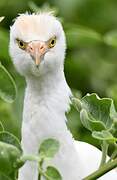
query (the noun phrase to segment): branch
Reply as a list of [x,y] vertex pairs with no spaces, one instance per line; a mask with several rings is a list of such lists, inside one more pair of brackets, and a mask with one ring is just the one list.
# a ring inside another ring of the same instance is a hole
[[42,170],[43,160],[43,158],[38,164],[38,168],[39,172],[38,176],[38,180],[41,180],[41,176],[43,172]]
[[101,168],[101,166],[102,166],[106,163],[106,159],[108,150],[108,145],[106,141],[103,141],[102,148],[102,157],[101,162],[99,167]]
[[25,163],[27,160],[31,161],[35,161],[39,163],[40,160],[38,156],[30,154],[28,155],[24,155],[20,158],[18,162],[20,163],[23,162]]
[[102,166],[101,168],[90,175],[84,178],[83,180],[89,180],[96,179],[100,177],[111,170],[117,167],[117,158],[111,162],[109,162]]

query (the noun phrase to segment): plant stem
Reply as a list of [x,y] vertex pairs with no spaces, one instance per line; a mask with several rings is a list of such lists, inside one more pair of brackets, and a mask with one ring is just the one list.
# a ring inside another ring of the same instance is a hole
[[[38,166],[39,171],[38,180],[41,180],[41,175],[43,162],[43,158],[38,164],[39,168]],[[40,173],[40,171],[41,171],[41,172]]]
[[39,172],[38,180],[41,180],[41,175],[47,179],[48,180],[50,180],[50,178],[44,173],[42,169],[43,161],[44,160],[40,160],[40,158],[38,156],[29,154],[30,155],[24,155],[20,158],[19,162],[21,163],[21,162],[25,163],[27,160],[32,161],[34,161],[38,163],[39,164],[38,168]]
[[99,168],[105,164],[106,163],[106,159],[108,150],[108,145],[106,141],[103,141],[102,148],[102,155],[101,162]]
[[111,162],[109,162],[102,166],[101,168],[90,175],[84,178],[83,180],[92,180],[96,179],[100,177],[111,170],[117,167],[117,158]]
[[[38,168],[40,174],[48,180],[51,180],[43,171],[41,168]],[[41,176],[40,175],[40,177],[41,177]],[[39,179],[38,178],[38,180],[39,180]]]
[[30,161],[34,161],[39,162],[41,160],[37,157],[39,156],[33,155],[23,155],[20,159],[21,162],[24,162],[28,160]]
[[39,171],[38,180],[41,180],[41,173]]
[[115,144],[115,149],[112,154],[109,160],[107,161],[109,162],[113,160],[117,155],[117,144]]

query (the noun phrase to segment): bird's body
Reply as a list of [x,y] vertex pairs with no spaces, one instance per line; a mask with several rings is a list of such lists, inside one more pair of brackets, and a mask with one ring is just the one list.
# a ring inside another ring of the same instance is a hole
[[[54,165],[60,172],[64,180],[81,180],[81,179],[95,170],[98,169],[101,156],[101,152],[96,148],[86,143],[76,142],[73,138],[70,132],[67,128],[66,123],[66,118],[65,113],[69,108],[71,92],[66,82],[64,75],[64,66],[65,42],[64,32],[60,23],[56,18],[51,15],[47,13],[43,13],[38,15],[21,15],[16,21],[11,30],[10,51],[12,56],[14,60],[14,64],[20,73],[25,76],[27,85],[25,94],[24,105],[23,119],[22,130],[22,146],[24,153],[33,154],[37,154],[39,145],[45,138],[56,138],[60,143],[60,150],[51,161],[48,161],[48,164]],[[32,162],[28,162],[19,170],[19,180],[38,180],[38,172],[36,163]],[[116,180],[117,176],[115,172],[111,171],[101,178],[103,180]],[[40,53],[41,49],[40,40],[44,51],[44,57],[42,57],[41,62],[37,58],[36,62],[36,66],[40,62],[39,67],[35,66],[34,58],[41,57],[39,53],[37,56],[37,46]],[[18,46],[16,40],[14,43],[14,39],[18,39],[18,44],[20,39],[27,42],[28,52],[22,47]],[[52,37],[56,38],[56,44],[52,45],[50,49],[46,47],[48,40],[52,38]],[[33,26],[31,28],[23,31],[23,29],[31,25]],[[39,41],[39,45],[37,44],[37,40]]]

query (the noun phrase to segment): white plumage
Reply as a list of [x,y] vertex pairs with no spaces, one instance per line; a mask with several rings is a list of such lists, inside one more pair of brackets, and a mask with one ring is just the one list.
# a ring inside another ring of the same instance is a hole
[[[31,14],[33,15],[24,14],[19,16],[11,28],[10,37],[10,53],[16,68],[21,75],[25,76],[26,81],[27,85],[25,94],[24,105],[23,117],[22,130],[22,146],[24,153],[37,154],[38,148],[40,143],[46,138],[55,138],[59,140],[61,145],[59,152],[56,154],[55,158],[48,163],[56,166],[60,172],[64,180],[81,180],[81,179],[95,170],[98,169],[101,156],[101,152],[96,148],[86,143],[73,141],[74,140],[66,125],[66,118],[65,113],[69,108],[71,92],[66,82],[64,75],[64,59],[66,47],[65,37],[63,29],[60,22],[53,16],[48,13],[41,13],[39,14]],[[19,180],[37,180],[38,176],[37,165],[31,162],[27,162],[19,171]],[[109,180],[117,180],[117,175],[114,170],[101,177],[100,179]],[[52,42],[53,38],[55,40]]]

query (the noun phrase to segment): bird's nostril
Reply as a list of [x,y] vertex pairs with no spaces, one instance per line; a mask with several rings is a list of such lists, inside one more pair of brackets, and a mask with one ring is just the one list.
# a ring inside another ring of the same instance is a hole
[[30,50],[33,50],[33,47],[30,47]]
[[31,46],[30,45],[30,50],[29,50],[32,54],[34,52],[34,48]]
[[44,49],[44,46],[41,46],[40,48],[41,50]]

